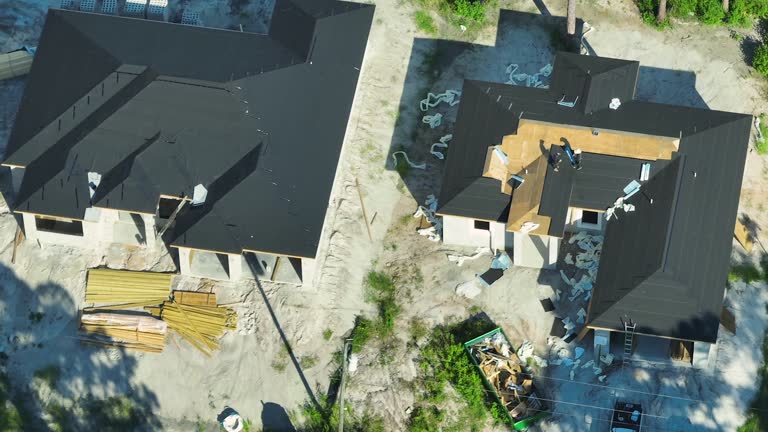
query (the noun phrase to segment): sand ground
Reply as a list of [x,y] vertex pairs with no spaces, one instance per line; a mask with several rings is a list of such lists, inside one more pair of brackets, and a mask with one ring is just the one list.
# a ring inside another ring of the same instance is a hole
[[[413,398],[412,384],[417,375],[418,345],[410,343],[409,322],[417,317],[430,326],[455,321],[482,310],[516,342],[531,340],[542,357],[548,353],[547,336],[554,317],[541,311],[538,301],[560,285],[558,273],[515,268],[471,301],[455,294],[455,287],[489,266],[485,257],[458,267],[446,259],[447,254],[473,252],[432,242],[414,233],[416,221],[409,217],[426,196],[439,191],[442,162],[429,155],[428,146],[450,130],[457,110],[443,105],[432,111],[446,115],[442,127],[432,130],[422,123],[418,102],[427,92],[459,88],[464,78],[506,81],[505,66],[516,63],[520,72],[535,73],[554,58],[550,40],[552,24],[531,1],[506,1],[502,6],[530,14],[506,16],[498,33],[494,27],[479,33],[474,46],[432,41],[415,30],[410,3],[391,0],[378,2],[360,82],[318,257],[318,273],[310,288],[263,283],[267,301],[303,367],[296,368],[283,352],[283,342],[259,288],[253,282],[225,283],[177,277],[179,288],[213,287],[223,302],[236,302],[242,328],[223,337],[221,353],[207,360],[181,341],[172,341],[160,356],[84,348],[74,340],[77,310],[82,304],[86,268],[103,264],[116,268],[170,270],[173,264],[165,248],[128,250],[114,246],[85,251],[22,243],[15,264],[10,263],[16,221],[4,204],[0,216],[0,284],[1,350],[10,354],[7,368],[16,385],[33,387],[41,406],[56,400],[65,404],[89,392],[99,396],[128,393],[154,410],[164,430],[189,430],[197,419],[211,420],[228,404],[258,423],[275,422],[269,406],[293,411],[312,394],[323,393],[334,368],[332,359],[359,313],[375,315],[374,307],[364,301],[363,277],[373,267],[396,274],[404,308],[396,329],[397,343],[385,350],[392,358],[382,363],[382,347],[375,342],[361,353],[359,369],[350,377],[347,396],[357,410],[369,409],[384,416],[390,431],[404,430]],[[743,421],[743,414],[756,389],[755,374],[761,362],[760,344],[766,324],[766,286],[738,284],[728,291],[726,303],[737,316],[737,335],[723,334],[717,346],[715,368],[702,372],[639,363],[609,376],[604,386],[586,369],[571,382],[566,368],[553,366],[541,372],[555,406],[555,414],[537,430],[566,431],[605,430],[609,407],[616,396],[633,397],[646,406],[651,430],[732,430]],[[595,28],[585,38],[596,54],[641,61],[639,96],[647,100],[759,114],[765,103],[765,81],[754,76],[743,60],[740,42],[726,30],[683,23],[660,33],[642,24],[629,0],[593,0],[579,3],[579,15]],[[35,43],[48,1],[0,0],[0,49]],[[768,221],[764,208],[767,160],[753,152],[749,153],[740,209],[760,225]],[[0,142],[7,137],[24,84],[22,79],[0,83]],[[412,172],[404,181],[393,171],[389,153],[402,146],[416,162],[427,161],[427,170]],[[62,366],[62,383],[54,393],[30,385],[34,371],[50,363]],[[215,11],[226,12],[226,1],[195,2],[209,25],[231,26],[231,20],[217,20]],[[365,202],[373,240],[369,240],[359,205],[357,181]],[[550,14],[563,15],[563,2],[544,1]],[[462,38],[460,30],[443,26],[441,32],[451,38]],[[749,258],[734,249],[734,260],[756,259],[759,249]],[[41,322],[32,322],[29,312],[45,312]],[[329,342],[322,337],[326,328],[334,333]],[[263,9],[260,1],[247,11]]]

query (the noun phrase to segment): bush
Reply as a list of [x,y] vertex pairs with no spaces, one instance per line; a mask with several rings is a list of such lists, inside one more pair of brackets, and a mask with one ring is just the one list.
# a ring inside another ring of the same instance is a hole
[[409,426],[408,430],[411,432],[438,432],[442,430],[440,423],[445,419],[443,414],[434,404],[429,406],[417,406],[411,413],[408,424]]
[[746,12],[753,17],[758,18],[768,18],[768,3],[764,0],[744,0]]
[[352,332],[352,352],[355,353],[360,352],[367,343],[370,340],[373,326],[370,320],[362,316],[358,316],[355,321],[355,326]]
[[10,383],[7,376],[3,373],[0,373],[0,432],[13,432],[25,430],[24,427],[24,422],[20,413],[10,399]]
[[118,431],[136,430],[141,423],[145,415],[130,399],[124,396],[114,396],[103,400],[92,400],[88,401],[85,407],[89,417],[96,427],[105,432]]
[[481,0],[455,0],[453,3],[454,12],[459,16],[481,23],[485,20],[485,3]]
[[428,34],[433,35],[437,33],[437,28],[434,23],[432,16],[428,13],[422,10],[418,10],[414,15],[414,20],[417,27],[422,31]]
[[698,5],[696,9],[696,12],[700,21],[706,24],[714,25],[722,23],[725,16],[725,12],[723,9],[721,0],[698,0]]
[[751,15],[748,9],[747,4],[747,0],[733,0],[730,6],[728,14],[726,18],[726,22],[728,25],[744,27],[751,23]]
[[[676,17],[683,18],[688,17],[695,14],[697,10],[697,5],[699,2],[699,0],[669,0],[669,6],[671,14]],[[658,1],[656,3],[658,6]]]
[[396,287],[391,277],[383,272],[378,272],[372,271],[367,274],[366,283],[368,290],[368,300],[374,302],[378,307],[379,320],[377,330],[380,336],[385,337],[392,333],[395,325],[395,320],[401,309],[396,300]]
[[764,76],[768,77],[768,44],[764,43],[756,49],[753,61],[753,66],[757,72]]

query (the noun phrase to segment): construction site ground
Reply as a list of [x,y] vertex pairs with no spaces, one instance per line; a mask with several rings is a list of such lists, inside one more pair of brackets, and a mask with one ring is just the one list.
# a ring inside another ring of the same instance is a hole
[[[460,88],[463,78],[504,82],[508,64],[518,64],[518,73],[534,74],[554,58],[553,35],[561,21],[542,16],[542,10],[555,16],[564,16],[565,1],[501,1],[501,6],[521,13],[506,15],[498,32],[494,25],[476,34],[475,45],[437,42],[418,32],[412,18],[416,8],[405,0],[378,0],[365,60],[320,247],[315,280],[310,288],[262,282],[266,297],[252,280],[234,283],[176,277],[174,289],[214,289],[221,304],[233,304],[239,315],[239,329],[225,335],[219,352],[209,359],[173,335],[162,355],[83,347],[75,340],[78,312],[83,305],[86,269],[100,265],[136,270],[170,271],[175,268],[167,250],[100,246],[87,251],[23,241],[11,263],[17,221],[3,201],[0,217],[0,348],[8,356],[5,367],[13,385],[30,398],[27,403],[41,411],[52,403],[68,406],[87,395],[98,397],[125,394],[153,413],[154,430],[187,431],[194,425],[215,431],[215,418],[228,404],[259,425],[290,431],[288,422],[300,422],[293,414],[311,395],[323,394],[336,367],[334,356],[359,315],[376,316],[376,307],[365,300],[364,276],[373,268],[395,275],[402,311],[395,324],[395,343],[384,346],[374,339],[360,352],[358,369],[348,377],[346,398],[356,412],[370,411],[384,417],[387,431],[406,430],[418,375],[419,341],[411,343],[411,322],[416,318],[429,328],[483,313],[501,327],[515,344],[529,339],[541,357],[550,358],[547,342],[554,314],[544,313],[539,301],[564,288],[559,272],[511,267],[501,279],[471,300],[454,293],[457,286],[489,268],[489,255],[458,266],[447,259],[448,254],[471,254],[474,249],[443,246],[415,233],[419,221],[411,217],[417,205],[439,190],[443,162],[429,154],[429,145],[451,132],[457,109],[443,104],[429,112],[444,114],[443,125],[434,130],[422,123],[418,103],[427,93]],[[590,369],[579,369],[571,381],[569,367],[552,365],[539,370],[537,386],[546,388],[555,412],[532,431],[606,431],[615,397],[643,403],[648,431],[734,431],[743,421],[757,388],[768,297],[765,284],[736,282],[727,292],[726,305],[736,316],[737,332],[733,336],[722,328],[709,370],[701,370],[640,362],[612,371],[602,384]],[[733,37],[728,29],[680,22],[662,33],[642,23],[632,0],[578,1],[578,15],[595,28],[585,38],[596,55],[639,60],[642,66],[638,86],[639,99],[756,114],[766,107],[766,83],[745,64],[743,46],[756,32],[738,29],[746,38]],[[57,6],[58,1],[0,0],[0,52],[36,44],[47,6]],[[768,158],[749,151],[739,211],[752,217],[758,240],[765,242],[760,227],[767,223],[764,195],[768,184]],[[205,22],[231,28],[247,19],[248,30],[259,28],[250,11],[268,10],[268,3],[215,0],[194,2],[210,15]],[[0,143],[5,144],[24,88],[24,79],[0,82]],[[426,161],[426,170],[410,169],[404,180],[393,168],[390,152],[404,149],[415,162]],[[62,368],[58,384],[53,390],[32,377],[36,371],[52,364]],[[762,250],[758,242],[751,257],[734,244],[733,262],[756,262]],[[460,30],[441,23],[440,32],[453,40],[465,37]],[[358,196],[358,182],[371,226],[369,239]],[[297,361],[286,352],[281,334],[289,341]],[[582,345],[591,359],[590,337]],[[503,430],[489,421],[484,430]],[[3,171],[2,181],[8,189],[9,174]]]

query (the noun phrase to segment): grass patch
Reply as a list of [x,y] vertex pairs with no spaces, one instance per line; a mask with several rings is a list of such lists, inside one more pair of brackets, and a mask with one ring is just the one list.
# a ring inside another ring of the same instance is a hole
[[418,10],[414,15],[414,21],[418,29],[425,33],[431,35],[435,35],[437,32],[437,28],[432,17],[429,13],[422,10]]
[[757,268],[750,264],[740,264],[731,267],[728,276],[728,281],[732,283],[742,281],[748,284],[755,281],[760,280],[762,277],[761,271]]
[[302,369],[310,369],[318,364],[318,356],[313,354],[314,355],[304,356],[299,359],[299,363]]
[[421,339],[428,335],[429,331],[428,327],[424,321],[418,318],[413,318],[410,322],[409,328],[411,337],[414,342],[416,342]]
[[[480,430],[487,419],[489,413],[499,423],[508,424],[509,422],[503,407],[496,402],[486,388],[480,375],[463,347],[463,342],[485,333],[495,328],[494,324],[487,321],[470,320],[448,327],[437,327],[431,333],[429,342],[423,350],[419,366],[422,376],[423,388],[417,398],[428,404],[438,404],[446,400],[445,385],[450,383],[467,406],[460,411],[459,423],[464,430]],[[424,411],[420,411],[415,418],[411,416],[411,424],[413,428],[423,427],[418,431],[441,430],[441,425],[435,421],[442,421],[441,416],[435,414],[434,409],[427,407]],[[425,418],[430,421],[433,429],[423,428]]]
[[373,325],[372,321],[362,316],[358,316],[355,321],[355,325],[353,329],[351,338],[352,340],[352,353],[359,353],[371,338],[372,334]]
[[282,345],[280,350],[272,361],[271,366],[274,370],[281,373],[285,371],[287,367],[289,358],[287,349]]
[[444,414],[435,405],[425,405],[423,406],[417,406],[411,413],[408,424],[408,430],[411,432],[438,432],[442,430],[439,425],[442,423],[445,418]]
[[34,372],[34,377],[41,380],[46,383],[50,387],[54,389],[61,375],[61,371],[59,366],[55,365],[50,365]]
[[329,342],[333,335],[333,331],[330,329],[325,329],[323,332],[323,339]]
[[5,373],[0,373],[0,432],[14,432],[24,430],[25,423],[19,411],[11,400],[10,395],[11,391],[10,386],[10,381]]
[[368,300],[376,304],[378,311],[378,320],[376,328],[378,335],[382,337],[388,337],[392,332],[395,325],[395,319],[402,310],[396,301],[396,288],[393,280],[387,273],[372,271],[367,274],[366,280],[367,294]]
[[[296,428],[303,432],[335,432],[338,430],[339,414],[338,406],[329,402],[327,397],[324,396],[319,399],[320,408],[315,405],[308,402],[301,407],[300,411],[303,421],[299,422],[298,419],[292,419],[292,423],[302,425]],[[384,432],[385,430],[383,418],[366,412],[361,415],[355,413],[351,405],[345,404],[344,430],[363,432]]]
[[[768,3],[764,0],[731,0],[728,13],[722,9],[722,0],[667,0],[668,15],[678,19],[686,20],[695,19],[702,23],[710,25],[722,25],[748,27],[757,19],[768,17]],[[659,24],[656,19],[660,0],[635,0],[643,21],[656,28],[670,27],[669,19]]]
[[[755,144],[756,149],[759,155],[763,155],[768,154],[768,124],[765,123],[768,122],[768,116],[765,114],[760,114],[760,121],[759,128],[763,139],[758,139]],[[768,70],[768,59],[766,59],[766,67]],[[764,48],[767,45],[763,45]]]

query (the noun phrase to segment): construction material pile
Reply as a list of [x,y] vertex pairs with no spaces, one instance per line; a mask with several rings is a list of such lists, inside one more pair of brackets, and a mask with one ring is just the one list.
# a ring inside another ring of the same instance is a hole
[[132,315],[109,313],[90,313],[82,315],[81,319],[80,330],[84,337],[81,341],[85,344],[101,346],[117,346],[147,352],[160,353],[164,349],[168,324],[151,316],[141,315]]
[[145,307],[150,313],[161,318],[171,328],[204,354],[210,356],[214,350],[219,350],[218,340],[226,330],[234,330],[237,326],[237,315],[232,309],[216,305],[216,294],[174,291],[174,301],[166,301],[159,307]]
[[[83,310],[80,322],[81,341],[85,344],[104,346],[115,346],[147,352],[160,353],[163,349],[168,328],[172,329],[209,357],[213,351],[219,349],[218,340],[226,330],[236,329],[237,321],[236,313],[231,309],[217,305],[215,293],[176,291],[170,296],[172,274],[100,269],[89,270],[86,292],[86,302],[92,304]],[[136,311],[142,307],[144,312]]]
[[533,376],[525,371],[525,365],[513,350],[503,333],[499,331],[486,337],[469,347],[470,352],[487,381],[496,392],[501,402],[507,410],[512,420],[516,423],[528,418],[536,416],[547,411],[544,401],[537,396],[535,387],[533,383]]
[[85,302],[99,305],[85,310],[105,309],[109,310],[133,308],[159,304],[169,298],[172,274],[143,272],[103,269],[91,269],[88,273]]

